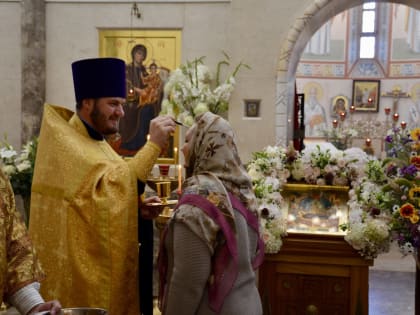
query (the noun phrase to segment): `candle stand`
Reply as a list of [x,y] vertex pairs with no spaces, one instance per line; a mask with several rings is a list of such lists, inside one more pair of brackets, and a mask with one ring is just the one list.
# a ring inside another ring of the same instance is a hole
[[159,176],[150,176],[147,180],[147,184],[152,190],[156,192],[157,196],[161,199],[161,203],[156,203],[148,204],[148,206],[164,207],[161,213],[155,220],[156,227],[161,231],[172,214],[172,210],[178,201],[176,197],[174,198],[173,192],[179,188],[179,184],[180,180],[179,176],[169,176],[167,171],[162,176],[161,172]]

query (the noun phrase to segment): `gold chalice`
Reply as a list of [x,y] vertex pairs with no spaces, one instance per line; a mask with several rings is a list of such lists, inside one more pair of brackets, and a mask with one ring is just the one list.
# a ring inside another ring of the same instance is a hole
[[162,203],[166,205],[167,203],[168,198],[170,197],[171,191],[171,182],[169,181],[162,181],[160,182],[156,182],[156,191],[158,196],[162,201]]
[[164,176],[165,177],[159,176],[161,177],[150,177],[147,181],[148,186],[155,191],[157,195],[160,199],[162,203],[155,203],[147,204],[147,206],[152,207],[164,207],[160,214],[156,217],[155,221],[156,225],[159,230],[163,229],[172,214],[172,209],[176,204],[178,200],[169,199],[171,195],[172,191],[176,189],[178,185],[178,179],[174,177]]
[[168,196],[169,197],[171,192],[175,190],[178,186],[178,179],[175,177],[163,176],[159,176],[157,177],[149,177],[147,180],[147,185],[158,194],[158,195],[160,198],[159,194],[157,190],[157,184],[164,182],[167,183],[169,182],[170,184],[170,190]]

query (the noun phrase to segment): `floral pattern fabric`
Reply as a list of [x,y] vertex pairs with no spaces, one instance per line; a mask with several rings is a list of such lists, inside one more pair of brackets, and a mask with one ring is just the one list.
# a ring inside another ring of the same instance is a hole
[[9,181],[5,174],[0,169],[0,294],[3,301],[7,301],[8,298],[21,288],[31,283],[40,281],[45,277],[38,261],[37,256],[27,232],[26,227],[15,207],[15,203],[14,194]]
[[[208,291],[208,307],[219,314],[232,314],[232,310],[228,306],[221,311],[223,303],[227,299],[239,296],[241,292],[256,292],[254,274],[246,270],[252,270],[253,258],[237,262],[247,245],[255,257],[258,253],[256,244],[250,240],[252,236],[258,235],[258,231],[252,234],[238,233],[234,211],[229,197],[229,193],[233,195],[250,211],[250,215],[256,215],[256,200],[252,188],[251,180],[240,160],[235,143],[235,137],[232,129],[226,120],[210,112],[207,112],[196,118],[195,131],[190,141],[191,145],[187,171],[187,178],[182,187],[183,194],[180,198],[180,205],[175,211],[174,215],[169,224],[168,232],[174,231],[177,223],[181,223],[193,232],[194,237],[202,240],[210,250],[212,256],[207,263],[211,265],[212,273],[209,278],[206,288],[193,288],[202,292]],[[172,285],[170,276],[166,279],[165,274],[170,275],[178,268],[167,263],[173,261],[173,254],[170,247],[165,247],[160,250],[159,267],[163,282],[168,281],[168,283],[161,283],[161,288],[167,287],[169,292]],[[172,294],[160,291],[163,309],[167,311],[169,302],[164,297]],[[237,288],[236,281],[241,278],[252,279],[249,285],[242,285]],[[254,295],[247,300],[259,301],[259,295]],[[201,301],[207,300],[202,297]]]

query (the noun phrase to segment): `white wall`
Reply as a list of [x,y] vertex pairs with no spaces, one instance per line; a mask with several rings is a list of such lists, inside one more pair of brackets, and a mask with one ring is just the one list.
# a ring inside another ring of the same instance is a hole
[[[168,3],[138,3],[143,18],[133,20],[133,28],[143,29],[172,28],[182,30],[182,61],[188,60],[201,56],[206,56],[206,62],[214,68],[219,60],[223,59],[222,49],[230,55],[233,65],[242,61],[253,67],[251,71],[244,69],[237,76],[237,87],[232,98],[229,117],[238,135],[240,149],[246,161],[251,153],[275,141],[275,123],[274,106],[276,90],[276,71],[278,55],[284,32],[294,20],[297,4],[287,4],[271,0],[262,4],[258,1],[237,0],[233,1]],[[74,107],[74,99],[70,63],[77,59],[98,56],[98,28],[130,28],[130,13],[132,2],[60,1],[55,0],[46,2],[46,101],[72,108]],[[12,136],[12,142],[19,146],[20,132],[19,127],[20,81],[20,7],[19,2],[0,2],[0,14],[5,16],[1,20],[0,40],[10,42],[12,38],[9,29],[15,30],[12,43],[5,48],[5,63],[0,63],[0,72],[14,74],[9,80],[2,76],[0,83],[3,98],[15,104],[16,108],[13,112],[3,103],[0,107],[2,113],[1,118],[0,132],[7,130]],[[251,121],[243,120],[244,112],[243,98],[261,99],[261,119]],[[5,118],[6,113],[12,118]],[[12,81],[13,89],[9,88]]]
[[8,141],[12,143],[17,147],[20,147],[21,101],[21,64],[20,60],[21,56],[20,51],[21,42],[20,35],[20,3],[17,1],[11,1],[7,2],[0,2],[0,70],[0,141],[4,140],[2,135],[7,134]]
[[[182,29],[182,61],[206,55],[206,62],[213,68],[222,57],[221,51],[225,50],[231,57],[233,65],[241,60],[252,67],[252,71],[242,70],[237,77],[237,86],[231,100],[229,118],[238,135],[239,147],[243,160],[247,161],[253,151],[261,150],[264,146],[275,143],[279,135],[286,138],[287,114],[287,100],[293,94],[283,89],[285,85],[293,88],[294,81],[279,83],[279,72],[287,73],[290,65],[289,61],[297,57],[286,53],[292,36],[299,37],[300,28],[296,27],[304,23],[304,17],[309,19],[305,12],[316,4],[320,9],[328,3],[330,10],[335,10],[333,3],[349,7],[362,1],[324,0],[281,0],[234,0],[230,1],[160,1],[156,3],[141,1],[137,2],[142,15],[141,19],[133,21],[133,27],[141,29],[158,28]],[[46,71],[46,101],[73,108],[74,100],[70,64],[74,60],[98,55],[98,28],[129,28],[132,1],[119,1],[47,0],[46,5],[46,54],[47,58]],[[13,143],[18,145],[20,140],[20,39],[20,1],[0,1],[0,42],[2,43],[0,69],[0,90],[2,97],[0,108],[0,135],[7,130]],[[244,119],[244,110],[243,99],[261,99],[261,119],[248,120]]]

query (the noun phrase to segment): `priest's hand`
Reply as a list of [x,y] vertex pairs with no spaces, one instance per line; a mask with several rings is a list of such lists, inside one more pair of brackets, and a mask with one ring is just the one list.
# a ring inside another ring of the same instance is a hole
[[40,314],[44,314],[59,315],[62,307],[59,301],[55,300],[45,302],[37,305],[28,312],[28,315],[42,313]]
[[159,216],[162,212],[164,208],[164,206],[162,203],[161,199],[157,196],[154,196],[146,198],[140,203],[140,214],[143,219],[151,220],[154,219]]
[[165,149],[169,145],[169,141],[170,135],[174,133],[176,125],[172,117],[168,116],[158,116],[151,120],[149,129],[150,141],[151,141],[158,145],[161,149]]

